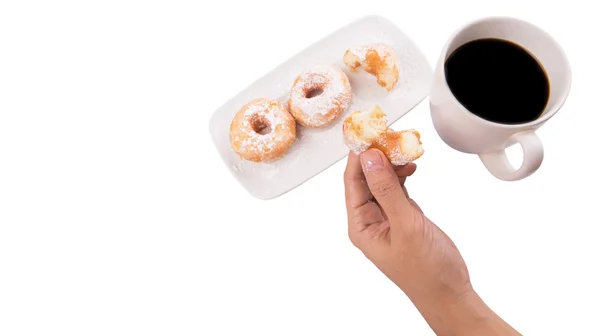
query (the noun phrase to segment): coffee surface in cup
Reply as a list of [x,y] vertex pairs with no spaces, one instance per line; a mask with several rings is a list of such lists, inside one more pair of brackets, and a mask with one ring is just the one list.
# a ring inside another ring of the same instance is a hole
[[548,101],[550,88],[548,78],[542,66],[528,51],[516,44],[505,40],[487,38],[468,42],[457,49],[447,58],[444,67],[447,84],[455,98],[468,110],[479,117],[492,122],[511,125],[526,123],[537,119],[543,112]]

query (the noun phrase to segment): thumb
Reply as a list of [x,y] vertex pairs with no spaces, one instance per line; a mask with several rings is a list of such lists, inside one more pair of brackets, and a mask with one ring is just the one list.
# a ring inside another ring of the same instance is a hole
[[387,157],[380,151],[376,149],[370,149],[363,153],[360,158],[362,167],[366,178],[367,184],[372,194],[375,198],[388,217],[393,222],[402,222],[405,216],[414,210],[402,189],[397,175]]

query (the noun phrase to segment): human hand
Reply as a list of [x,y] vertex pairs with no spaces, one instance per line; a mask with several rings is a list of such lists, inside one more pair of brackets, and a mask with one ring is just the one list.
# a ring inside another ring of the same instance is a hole
[[471,286],[466,265],[453,242],[432,222],[426,217],[418,205],[410,198],[404,185],[407,177],[412,175],[416,170],[416,164],[393,167],[381,152],[373,148],[359,157],[352,152],[349,156],[345,176],[346,200],[350,241],[388,277],[411,298],[432,295],[440,297],[459,297],[471,290]]
[[[344,176],[349,238],[354,245],[409,297],[436,333],[468,335],[472,332],[490,331],[498,331],[497,335],[509,335],[518,334],[491,311],[476,294],[473,289],[465,262],[453,242],[443,231],[427,218],[416,202],[411,199],[404,185],[407,177],[412,175],[416,170],[416,165],[412,163],[404,166],[393,167],[382,153],[376,149],[371,149],[359,156],[351,152],[348,157],[347,167]],[[490,322],[494,329],[480,329],[481,326],[490,326]]]

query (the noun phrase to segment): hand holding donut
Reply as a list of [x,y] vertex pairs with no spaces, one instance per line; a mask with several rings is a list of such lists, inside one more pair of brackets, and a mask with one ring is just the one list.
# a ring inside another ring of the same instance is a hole
[[393,166],[385,155],[377,149],[371,148],[360,155],[350,152],[344,177],[349,239],[352,243],[410,298],[433,330],[438,335],[521,335],[489,309],[473,289],[465,262],[453,242],[443,231],[427,218],[419,206],[410,197],[404,184],[407,178],[415,172],[417,166],[413,163],[400,166]]

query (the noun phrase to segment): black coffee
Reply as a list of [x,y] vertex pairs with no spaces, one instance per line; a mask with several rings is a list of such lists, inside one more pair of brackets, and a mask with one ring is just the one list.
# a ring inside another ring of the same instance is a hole
[[481,39],[466,43],[451,54],[445,63],[445,72],[446,80],[451,91],[458,101],[473,114],[489,121],[505,124],[518,124],[530,122],[538,118],[545,108],[549,97],[549,81],[543,68],[529,52],[514,43],[498,39]]

